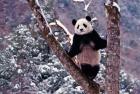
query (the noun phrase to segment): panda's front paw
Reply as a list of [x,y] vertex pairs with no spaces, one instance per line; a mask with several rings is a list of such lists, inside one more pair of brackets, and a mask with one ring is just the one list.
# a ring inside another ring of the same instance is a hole
[[98,51],[100,49],[97,47],[93,47],[94,52],[95,51]]

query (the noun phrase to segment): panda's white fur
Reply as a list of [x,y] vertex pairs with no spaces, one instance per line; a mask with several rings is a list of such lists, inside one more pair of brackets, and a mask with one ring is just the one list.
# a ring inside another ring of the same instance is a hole
[[88,15],[86,18],[81,18],[77,20],[74,19],[72,22],[72,23],[74,26],[75,33],[73,38],[73,42],[69,52],[68,53],[70,57],[72,57],[76,56],[77,58],[78,63],[78,67],[82,70],[83,73],[87,75],[90,79],[94,79],[96,76],[99,70],[99,65],[101,57],[99,49],[101,49],[105,48],[107,43],[106,40],[102,39],[99,35],[93,28],[91,23],[91,19]]
[[[75,33],[79,35],[83,35],[93,31],[93,28],[91,22],[88,21],[84,18],[79,19],[76,23],[75,26],[74,30],[75,28]],[[86,29],[83,24],[87,25]],[[83,29],[83,32],[80,31],[80,29]],[[79,28],[76,27],[80,26],[79,27]]]

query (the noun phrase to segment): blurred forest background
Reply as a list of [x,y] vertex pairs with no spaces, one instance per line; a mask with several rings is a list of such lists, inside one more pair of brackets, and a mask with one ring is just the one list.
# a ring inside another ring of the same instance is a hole
[[[84,94],[82,89],[67,72],[63,67],[60,62],[50,49],[45,41],[39,33],[38,25],[35,18],[30,9],[28,4],[27,4],[26,0],[0,0],[0,61],[0,94]],[[140,0],[128,0],[130,1],[122,0],[118,0],[121,8],[121,21],[120,25],[121,33],[121,63],[120,84],[121,82],[120,90],[120,94],[140,94],[140,62],[140,29]],[[50,22],[54,22],[56,18],[60,20],[69,30],[72,34],[74,32],[73,27],[71,23],[72,19],[77,18],[84,17],[85,15],[84,8],[84,4],[82,3],[73,2],[72,0],[39,0],[42,8],[49,23]],[[88,9],[89,14],[93,17],[97,17],[98,20],[94,23],[94,27],[98,32],[101,36],[106,36],[107,28],[106,22],[105,11],[104,6],[105,0],[93,0]],[[69,45],[68,41],[64,32],[61,28],[52,28],[55,36],[62,45],[64,49],[68,49]],[[104,79],[105,75],[104,71],[105,69],[106,54],[104,50],[102,50],[101,70],[96,80],[98,82],[101,84],[104,83]]]

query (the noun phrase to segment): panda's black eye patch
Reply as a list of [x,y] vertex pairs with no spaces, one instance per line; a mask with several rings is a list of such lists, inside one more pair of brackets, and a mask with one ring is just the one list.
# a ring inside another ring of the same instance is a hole
[[85,24],[82,25],[86,28],[88,26]]
[[79,25],[78,24],[77,29],[79,29]]

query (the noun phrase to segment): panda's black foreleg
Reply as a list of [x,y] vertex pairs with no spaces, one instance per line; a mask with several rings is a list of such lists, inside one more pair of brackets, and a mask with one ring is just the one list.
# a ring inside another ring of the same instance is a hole
[[80,41],[81,37],[80,39],[77,35],[74,35],[73,42],[69,51],[68,54],[70,57],[73,57],[79,53],[80,53]]
[[92,80],[96,77],[98,73],[100,68],[99,65],[92,66],[89,64],[82,64],[81,67],[81,71],[91,80]]
[[103,39],[101,39],[100,42],[101,43],[100,48],[102,49],[107,47],[107,40]]
[[95,46],[94,49],[96,50],[103,49],[107,47],[107,40],[103,39],[99,39],[94,41],[95,42]]
[[106,39],[102,39],[98,33],[94,30],[93,30],[91,38],[93,42],[95,45],[94,49],[97,50],[102,49],[107,47],[107,40]]

